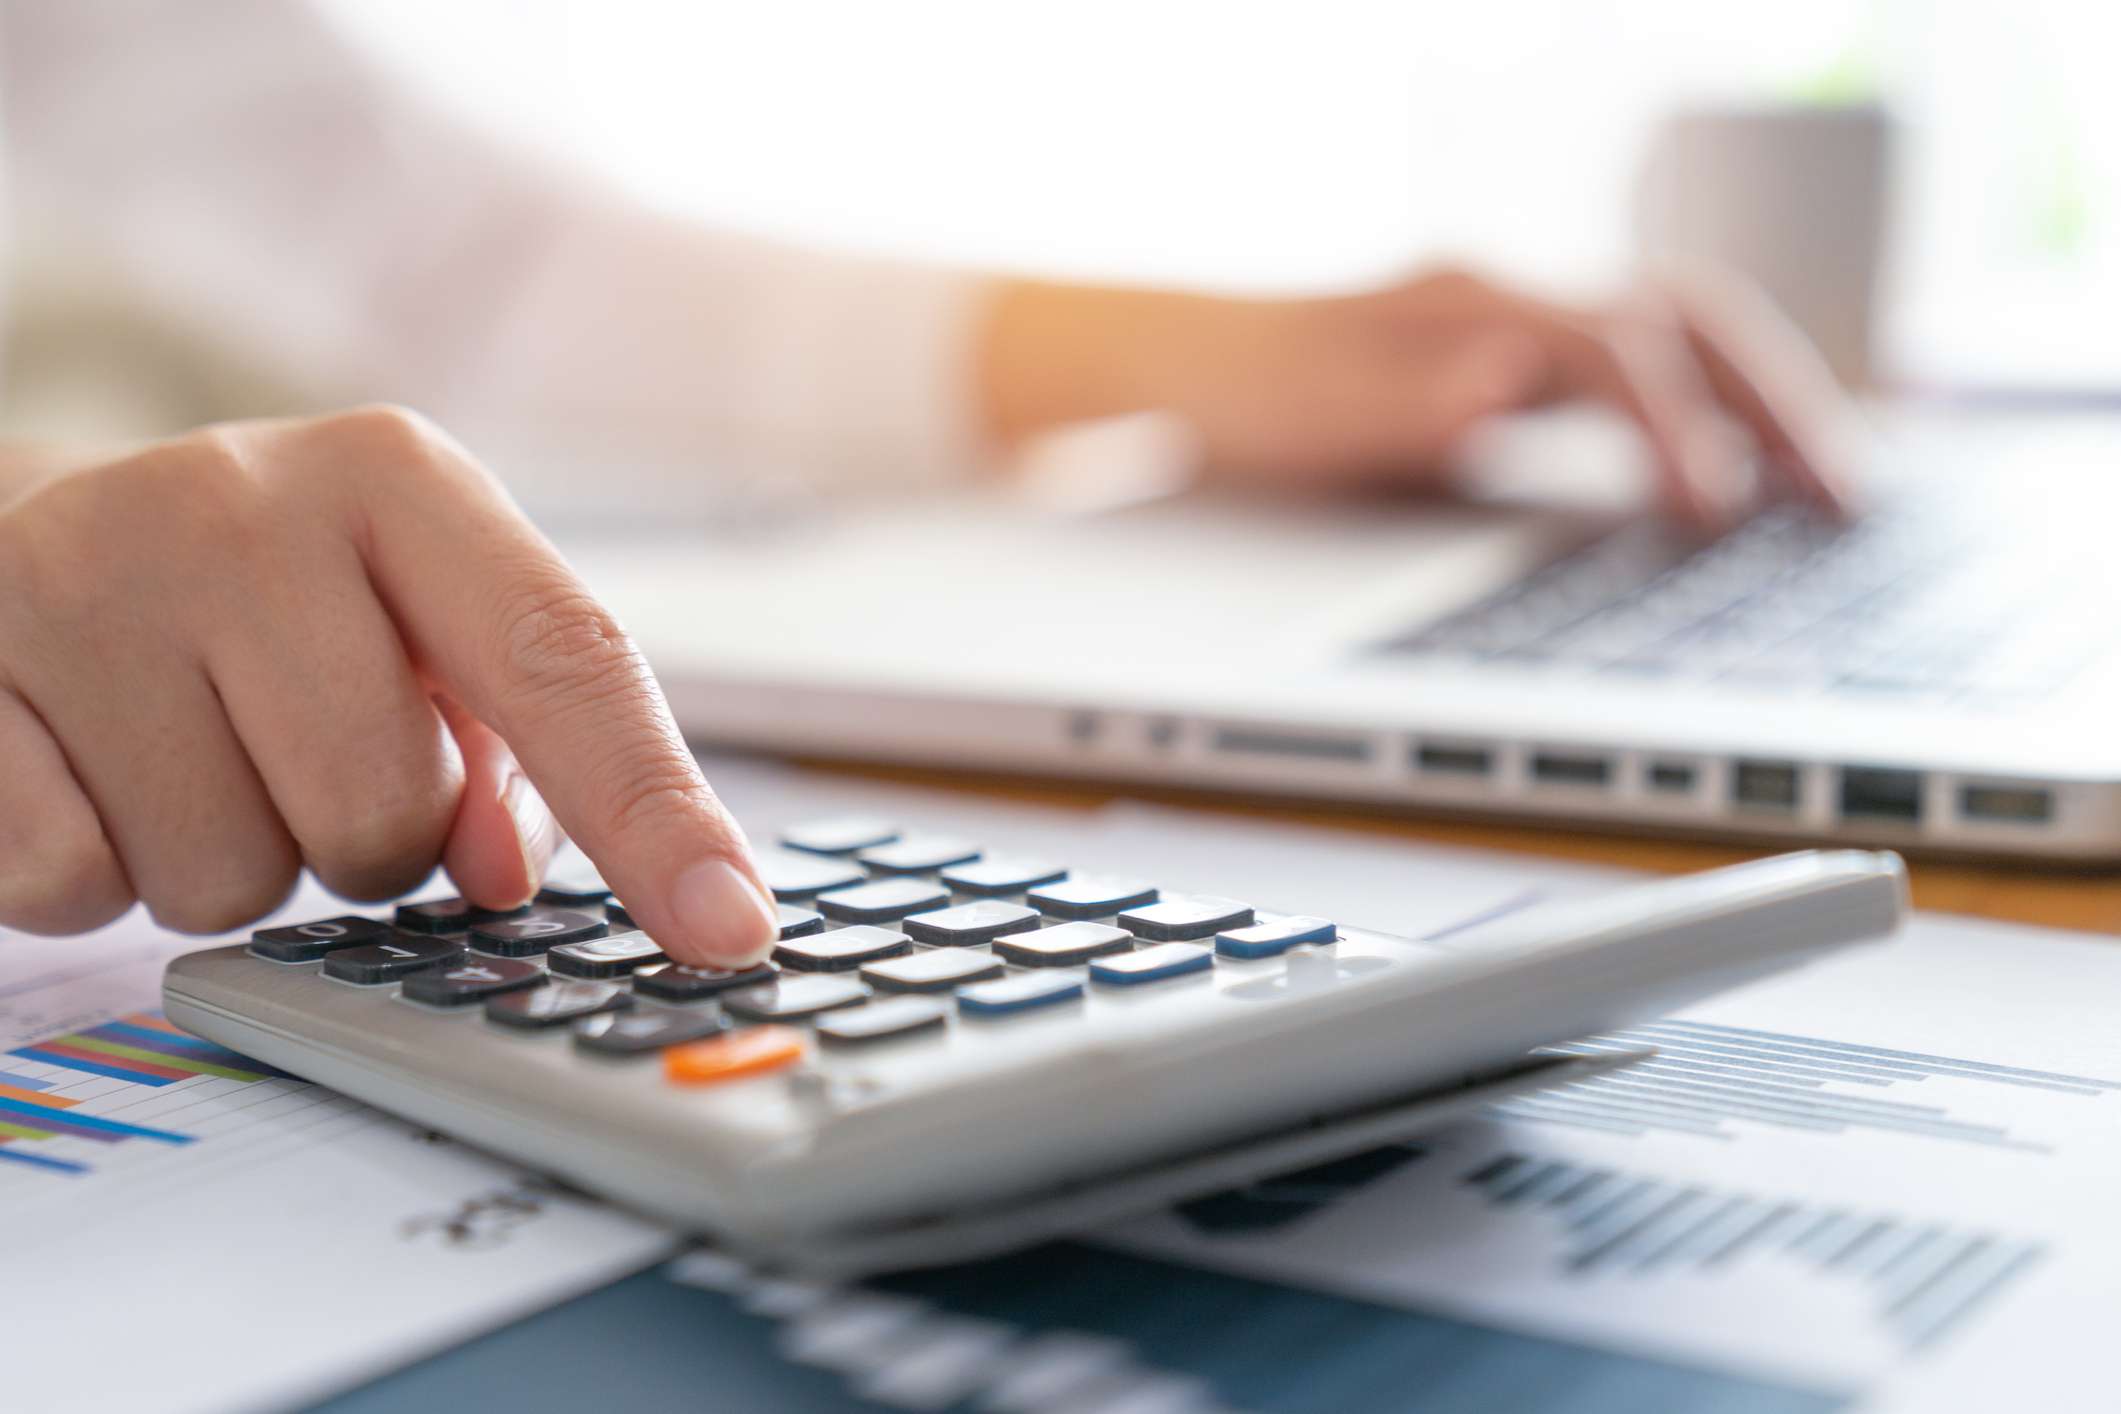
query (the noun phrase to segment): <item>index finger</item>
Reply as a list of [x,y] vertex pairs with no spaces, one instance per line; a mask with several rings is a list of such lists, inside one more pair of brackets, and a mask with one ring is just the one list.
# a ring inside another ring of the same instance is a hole
[[598,866],[633,918],[676,959],[700,964],[739,965],[765,954],[777,936],[777,916],[740,830],[711,790],[686,746],[645,660],[626,634],[492,478],[454,443],[410,415],[390,411],[355,415],[380,423],[340,433],[359,442],[360,539],[374,582],[418,665],[455,699],[504,738],[562,826]]

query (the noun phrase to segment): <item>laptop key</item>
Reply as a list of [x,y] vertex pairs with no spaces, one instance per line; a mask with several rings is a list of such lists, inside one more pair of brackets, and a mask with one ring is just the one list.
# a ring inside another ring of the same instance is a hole
[[1134,938],[1122,929],[1103,924],[1079,921],[1065,923],[1031,932],[997,939],[992,946],[995,954],[1018,966],[1045,967],[1082,965],[1094,958],[1132,950]]
[[418,933],[441,934],[462,931],[476,924],[496,919],[519,916],[529,911],[529,905],[510,910],[498,911],[479,908],[458,897],[417,903],[401,904],[396,908],[394,921],[399,928]]
[[492,996],[547,985],[547,972],[530,962],[508,959],[467,957],[453,965],[416,972],[404,978],[401,996],[434,1007],[458,1007],[479,1003]]
[[1339,937],[1335,925],[1328,920],[1311,916],[1292,916],[1259,922],[1220,933],[1215,940],[1216,951],[1223,956],[1236,959],[1256,959],[1278,956],[1296,945],[1331,943]]
[[621,986],[605,982],[565,979],[540,988],[503,994],[487,999],[483,1014],[491,1023],[515,1029],[540,1030],[569,1024],[602,1012],[626,1010],[634,1005],[634,997]]
[[373,919],[349,915],[308,923],[263,929],[253,932],[250,948],[253,953],[275,961],[295,963],[315,961],[336,950],[380,941],[390,936],[391,926]]
[[874,874],[882,876],[932,873],[941,869],[974,861],[981,856],[982,850],[970,841],[938,836],[912,836],[859,851],[854,857]]
[[1164,899],[1156,903],[1123,912],[1116,920],[1119,926],[1150,942],[1192,941],[1211,938],[1222,932],[1251,925],[1256,918],[1250,906],[1226,898],[1185,897]]
[[640,1056],[657,1053],[671,1046],[692,1042],[731,1030],[731,1022],[711,1010],[683,1010],[669,1007],[637,1005],[630,1009],[593,1015],[574,1023],[573,1044],[579,1050],[614,1056]]
[[709,998],[730,990],[770,982],[777,976],[778,969],[769,961],[741,969],[704,968],[675,963],[659,962],[643,966],[632,974],[634,990],[641,995],[668,1001],[690,1002]]
[[957,1001],[961,1014],[994,1018],[1083,998],[1084,984],[1074,973],[1044,973],[1023,973],[964,986],[957,991]]
[[771,984],[734,990],[725,994],[724,1006],[731,1015],[749,1020],[785,1022],[864,1002],[872,995],[870,987],[855,978],[842,974],[812,973],[782,976]]
[[1160,895],[1156,888],[1140,880],[1106,875],[1071,876],[1066,879],[1029,890],[1025,901],[1029,906],[1050,917],[1066,921],[1091,920],[1113,916],[1121,912],[1155,903]]
[[538,955],[557,945],[571,944],[604,937],[610,929],[607,923],[583,913],[538,909],[521,916],[480,923],[472,928],[468,940],[470,946],[479,951],[505,957],[524,957]]
[[1067,868],[1045,861],[988,857],[943,869],[940,875],[941,883],[956,893],[985,897],[1016,897],[1035,887],[1064,879],[1068,873]]
[[786,847],[811,853],[830,855],[847,855],[898,839],[900,832],[896,826],[876,818],[848,816],[809,822],[789,827],[781,834],[781,843]]
[[859,972],[862,978],[880,990],[902,992],[945,992],[963,984],[998,978],[1004,975],[1003,965],[989,953],[968,948],[940,948],[921,951],[864,965]]
[[393,981],[423,969],[441,966],[463,958],[464,949],[451,941],[399,931],[383,942],[334,951],[324,958],[324,975],[343,981],[364,985],[377,985]]
[[835,1012],[816,1022],[816,1032],[823,1042],[842,1045],[854,1045],[907,1036],[941,1028],[949,1012],[949,1005],[937,999],[913,996],[900,996],[879,1001],[857,1008]]
[[1213,952],[1194,943],[1166,942],[1144,947],[1122,955],[1101,958],[1091,961],[1089,974],[1093,981],[1108,985],[1129,986],[1170,979],[1188,974],[1208,971],[1213,965]]
[[907,917],[900,925],[914,941],[933,946],[979,946],[991,943],[997,937],[1034,930],[1042,925],[1039,915],[1029,907],[996,899],[980,900]]
[[941,885],[916,878],[882,878],[869,883],[820,895],[816,900],[817,907],[827,917],[847,924],[878,924],[895,923],[913,914],[932,911],[948,905],[948,893]]
[[644,933],[632,932],[555,946],[547,955],[548,965],[555,974],[592,979],[607,979],[623,976],[646,964],[666,960],[660,947]]
[[878,926],[859,925],[785,940],[774,951],[774,960],[787,969],[822,972],[854,970],[869,962],[904,954],[910,950],[910,942],[905,934]]
[[805,901],[824,891],[859,884],[868,877],[863,868],[842,859],[787,850],[761,851],[757,860],[762,878],[776,899],[785,902]]

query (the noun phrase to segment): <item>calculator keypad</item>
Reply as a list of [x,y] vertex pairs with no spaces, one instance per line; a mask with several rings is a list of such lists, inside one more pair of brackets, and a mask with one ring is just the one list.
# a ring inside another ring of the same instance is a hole
[[354,916],[344,916],[304,924],[258,930],[253,936],[251,949],[256,955],[276,961],[294,963],[315,961],[339,949],[382,941],[390,935],[390,926],[378,921]]
[[1195,941],[1212,938],[1222,932],[1248,926],[1254,921],[1254,911],[1251,907],[1230,898],[1165,898],[1156,903],[1130,909],[1118,915],[1117,925],[1149,942]]
[[816,900],[819,911],[826,917],[845,924],[878,924],[895,923],[911,915],[940,909],[949,903],[947,890],[938,884],[914,877],[892,877],[820,895]]
[[899,829],[888,822],[870,817],[848,816],[810,822],[790,827],[782,832],[781,843],[787,847],[806,852],[829,855],[851,855],[858,851],[886,844],[899,838]]
[[1042,925],[1037,912],[1026,906],[995,899],[983,899],[908,917],[899,925],[914,941],[933,946],[980,946],[1006,935],[1031,931]]
[[975,861],[942,870],[939,876],[942,883],[956,894],[978,897],[1020,897],[1030,889],[1067,878],[1068,869],[1052,862],[985,856]]
[[494,958],[467,957],[452,965],[415,972],[403,980],[402,993],[406,999],[437,1007],[459,1007],[480,1003],[492,996],[546,985],[549,975],[533,962]]
[[996,954],[1017,965],[1027,967],[1081,966],[1100,956],[1131,950],[1135,940],[1122,929],[1103,924],[1087,922],[1070,922],[1015,936],[997,939],[993,946]]
[[638,1005],[631,1008],[591,1015],[575,1023],[573,1034],[575,1048],[598,1054],[622,1056],[640,1056],[659,1052],[666,1048],[726,1032],[732,1027],[728,1019],[710,1011]]
[[846,887],[864,882],[868,876],[863,868],[838,858],[789,850],[771,850],[760,853],[758,862],[762,879],[777,900],[791,902],[807,900],[826,890]]
[[1025,900],[1028,905],[1051,918],[1066,921],[1093,920],[1111,917],[1124,911],[1154,903],[1160,895],[1157,888],[1141,880],[1107,875],[1071,875],[1066,879],[1030,890]]
[[962,984],[1001,977],[1004,973],[1003,964],[987,952],[969,948],[932,948],[868,964],[860,969],[861,978],[881,990],[903,992],[947,992]]
[[949,1012],[947,1004],[937,999],[918,996],[897,996],[848,1010],[836,1011],[816,1022],[816,1033],[825,1042],[846,1045],[863,1044],[910,1035],[942,1027]]
[[703,968],[664,962],[644,966],[633,973],[633,987],[638,994],[669,1001],[687,1002],[704,1000],[734,989],[772,981],[778,973],[773,963],[765,963],[742,969]]
[[520,915],[528,911],[528,906],[512,910],[497,911],[478,908],[459,897],[439,900],[399,905],[395,912],[395,922],[399,928],[419,933],[444,934],[461,931],[481,922]]
[[912,836],[860,850],[854,858],[877,876],[912,875],[932,873],[948,867],[973,862],[981,856],[980,847],[967,841],[940,836]]
[[578,978],[609,979],[625,975],[646,964],[666,960],[661,950],[645,933],[632,932],[553,947],[547,954],[548,965],[554,973]]
[[505,957],[525,957],[540,954],[557,945],[572,944],[605,936],[609,927],[604,920],[578,912],[542,909],[529,911],[521,916],[478,923],[469,929],[469,945],[479,951]]
[[782,976],[772,983],[728,992],[723,1003],[730,1015],[757,1021],[781,1021],[812,1016],[833,1009],[860,1004],[868,999],[872,990],[858,979],[842,974],[799,974]]
[[334,951],[324,958],[324,974],[341,981],[365,985],[377,985],[396,981],[414,972],[447,964],[463,957],[463,950],[459,945],[442,939],[400,932],[381,942]]
[[907,953],[911,945],[906,934],[869,924],[849,927],[786,940],[775,949],[774,958],[783,968],[815,972],[850,971],[870,962]]
[[566,980],[531,990],[508,993],[488,999],[483,1007],[486,1019],[499,1025],[534,1030],[562,1026],[599,1013],[631,1008],[635,997],[623,987],[605,982]]

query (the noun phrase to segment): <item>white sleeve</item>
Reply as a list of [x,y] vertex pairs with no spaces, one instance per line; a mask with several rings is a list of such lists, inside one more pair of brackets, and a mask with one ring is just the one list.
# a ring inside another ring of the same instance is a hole
[[976,461],[968,340],[982,286],[962,273],[794,249],[660,216],[582,176],[530,158],[418,101],[306,6],[281,0],[0,0],[0,108],[17,210],[132,286],[132,293],[282,369],[320,403],[388,399],[419,407],[454,429],[538,507],[680,512],[717,503],[742,484],[791,481],[894,486],[956,478]]

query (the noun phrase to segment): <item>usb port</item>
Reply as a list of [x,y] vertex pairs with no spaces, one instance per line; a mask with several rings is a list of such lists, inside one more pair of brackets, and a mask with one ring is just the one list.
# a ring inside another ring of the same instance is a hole
[[1657,761],[1649,765],[1646,776],[1649,789],[1657,793],[1680,794],[1691,792],[1695,788],[1696,776],[1695,768],[1690,764],[1679,762]]
[[1840,813],[1844,818],[1918,823],[1922,815],[1922,775],[1917,771],[1849,766],[1842,769],[1840,787]]
[[1466,776],[1486,776],[1493,770],[1493,753],[1485,747],[1424,744],[1415,752],[1415,765],[1423,773]]
[[1797,805],[1800,777],[1796,763],[1742,759],[1735,763],[1731,798],[1740,809],[1788,813],[1794,811]]
[[1535,752],[1531,759],[1531,775],[1538,782],[1576,786],[1603,787],[1609,783],[1613,765],[1608,758],[1549,752]]
[[2053,796],[2049,790],[2034,787],[1967,785],[1960,791],[1960,812],[1966,819],[2023,824],[2044,824],[2052,821],[2054,808]]

